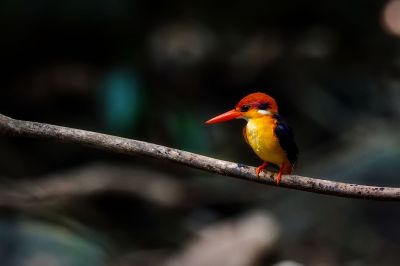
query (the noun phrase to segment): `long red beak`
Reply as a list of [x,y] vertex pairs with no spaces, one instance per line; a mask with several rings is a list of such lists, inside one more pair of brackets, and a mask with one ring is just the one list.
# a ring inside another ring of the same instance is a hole
[[226,112],[215,117],[205,122],[206,124],[210,124],[222,122],[230,120],[237,118],[238,118],[242,115],[241,114],[239,111],[233,110],[229,110],[231,111]]

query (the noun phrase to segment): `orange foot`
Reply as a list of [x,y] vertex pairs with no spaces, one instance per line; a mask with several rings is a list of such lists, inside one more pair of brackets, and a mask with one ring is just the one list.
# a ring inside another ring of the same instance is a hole
[[263,162],[263,164],[261,166],[257,167],[256,171],[256,175],[259,176],[260,172],[268,165],[268,162]]
[[283,170],[285,165],[283,163],[280,168],[276,178],[276,182],[277,186],[279,186]]

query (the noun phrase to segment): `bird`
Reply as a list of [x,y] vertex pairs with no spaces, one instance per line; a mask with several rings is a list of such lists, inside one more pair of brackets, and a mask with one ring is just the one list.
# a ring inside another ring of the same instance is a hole
[[278,167],[279,171],[276,178],[276,184],[279,186],[282,174],[291,174],[298,157],[299,151],[295,141],[294,134],[291,128],[278,112],[278,106],[274,98],[262,92],[256,92],[248,95],[243,98],[236,104],[235,108],[212,118],[204,122],[207,124],[212,124],[226,121],[234,119],[243,119],[248,121],[243,129],[243,135],[246,142],[263,161],[262,165],[256,168],[256,175],[259,176],[260,172],[270,163]]

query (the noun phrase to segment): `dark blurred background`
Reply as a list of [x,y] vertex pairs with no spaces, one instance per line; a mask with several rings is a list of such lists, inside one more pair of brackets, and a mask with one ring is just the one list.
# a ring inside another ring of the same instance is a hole
[[[218,158],[258,166],[261,162],[241,138],[242,121],[206,126],[204,121],[233,107],[243,96],[256,91],[266,92],[277,99],[282,114],[294,129],[300,153],[296,174],[354,183],[399,187],[400,155],[400,1],[357,0],[349,1],[168,1],[159,2],[122,0],[50,1],[5,0],[0,2],[1,113],[15,118],[57,124],[148,141]],[[113,154],[75,145],[27,139],[0,138],[0,197],[8,199],[0,209],[0,261],[3,266],[40,265],[151,265],[232,266],[271,265],[287,266],[306,265],[400,265],[400,206],[396,203],[345,199],[265,186],[218,176],[157,160]]]

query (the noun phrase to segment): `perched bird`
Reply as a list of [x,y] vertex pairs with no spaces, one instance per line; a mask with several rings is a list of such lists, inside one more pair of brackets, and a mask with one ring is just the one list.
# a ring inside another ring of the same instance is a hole
[[211,124],[230,120],[236,118],[246,119],[247,123],[243,130],[243,134],[246,141],[257,155],[265,162],[255,170],[257,175],[270,163],[279,167],[279,171],[275,181],[279,185],[282,174],[291,174],[298,155],[298,148],[295,142],[292,130],[278,113],[278,107],[274,98],[264,93],[257,92],[248,95],[241,100],[239,102],[234,109],[217,116],[207,121],[206,124]]

